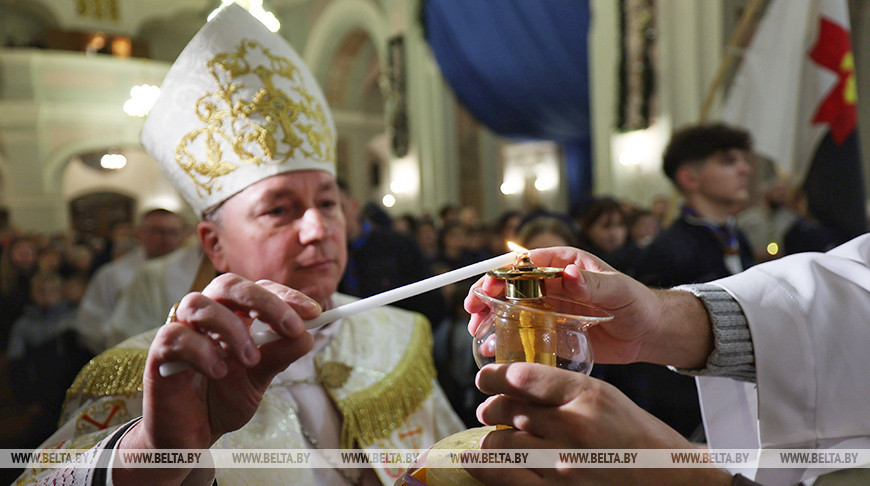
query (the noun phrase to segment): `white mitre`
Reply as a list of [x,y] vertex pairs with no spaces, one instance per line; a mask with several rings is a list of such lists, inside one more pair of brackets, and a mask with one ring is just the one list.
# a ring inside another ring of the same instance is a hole
[[332,116],[323,94],[312,73],[285,39],[269,30],[241,7],[231,3],[201,29],[185,48],[169,71],[161,87],[161,94],[145,122],[141,135],[142,144],[156,160],[167,177],[200,217],[230,197],[256,182],[276,174],[301,170],[323,170],[335,175],[335,130]]

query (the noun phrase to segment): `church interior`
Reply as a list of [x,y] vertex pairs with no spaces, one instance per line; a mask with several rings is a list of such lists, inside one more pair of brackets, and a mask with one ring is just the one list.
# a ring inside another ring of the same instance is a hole
[[[335,114],[338,131],[339,174],[358,200],[381,203],[391,215],[433,213],[446,204],[471,207],[488,220],[509,209],[566,211],[586,194],[608,194],[646,206],[662,194],[673,199],[672,189],[660,170],[660,154],[672,128],[715,117],[721,98],[720,71],[733,49],[747,0],[724,0],[713,2],[591,0],[586,4],[588,18],[574,24],[587,41],[585,126],[576,129],[582,148],[579,162],[566,164],[571,152],[561,140],[534,138],[548,135],[496,132],[476,116],[444,75],[427,37],[427,4],[418,0],[252,0],[239,3],[260,12],[297,49],[317,77]],[[0,226],[48,233],[68,228],[91,233],[104,234],[113,222],[153,206],[185,209],[137,141],[143,118],[139,104],[147,104],[177,54],[220,3],[216,0],[1,0],[0,5],[0,147]],[[863,47],[870,13],[868,2],[852,0],[850,6],[858,78],[868,65]],[[105,168],[99,164],[104,156],[126,161],[123,168]],[[627,62],[635,66],[634,72],[619,68]],[[428,23],[437,20],[437,13],[429,12]],[[859,94],[870,85],[858,83]],[[860,123],[862,134],[870,124]]]
[[[337,177],[357,202],[396,221],[406,215],[437,220],[445,208],[467,210],[478,221],[492,222],[512,212],[572,215],[594,198],[609,197],[636,208],[652,209],[659,203],[673,216],[681,198],[662,170],[662,153],[675,128],[722,119],[726,97],[771,0],[506,0],[501,2],[433,0],[0,0],[0,248],[20,234],[43,235],[75,234],[77,238],[108,239],[119,224],[132,222],[149,209],[166,208],[194,223],[199,216],[187,205],[140,142],[140,131],[168,70],[190,39],[226,4],[237,3],[291,44],[312,71],[329,104],[336,127]],[[870,0],[847,0],[851,37],[849,85],[859,100],[870,98],[870,57]],[[0,434],[0,447],[12,447],[30,412],[3,404],[9,385],[0,378]],[[790,181],[803,177],[768,160],[754,170],[753,202],[758,202],[776,175]],[[870,148],[870,110],[858,104],[856,138]],[[870,182],[870,149],[860,154],[863,188]],[[0,371],[6,365],[0,348]]]

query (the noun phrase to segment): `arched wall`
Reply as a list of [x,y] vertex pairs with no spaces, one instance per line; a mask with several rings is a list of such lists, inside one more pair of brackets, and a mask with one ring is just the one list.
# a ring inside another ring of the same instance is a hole
[[[375,3],[364,0],[340,0],[330,4],[316,19],[311,29],[303,54],[303,58],[322,87],[326,85],[340,46],[347,36],[355,32],[362,31],[371,41],[375,49],[377,60],[382,70],[386,65],[386,50],[388,35],[390,28],[386,15]],[[332,110],[338,132],[341,136],[338,156],[344,158],[339,165],[345,168],[345,172],[338,175],[347,182],[351,193],[360,197],[366,197],[368,188],[368,176],[367,146],[373,136],[385,128],[384,116],[353,110]],[[348,90],[361,89],[363,87],[346,86]],[[364,55],[365,49],[359,51]]]
[[75,141],[56,148],[48,157],[44,166],[43,177],[46,191],[61,193],[64,172],[73,157],[81,153],[104,150],[110,147],[140,147],[139,139],[125,134],[120,136],[99,138],[90,138]]
[[386,50],[389,28],[385,13],[381,11],[372,3],[364,0],[340,0],[330,4],[316,20],[309,34],[309,39],[305,47],[303,58],[319,81],[323,81],[330,67],[336,48],[346,35],[355,29],[361,29],[372,39],[377,50],[379,62],[384,66],[386,61]]

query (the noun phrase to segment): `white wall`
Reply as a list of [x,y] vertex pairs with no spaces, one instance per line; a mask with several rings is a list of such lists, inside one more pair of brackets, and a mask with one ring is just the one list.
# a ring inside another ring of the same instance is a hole
[[[142,119],[131,117],[123,112],[123,104],[129,98],[131,86],[145,83],[159,85],[169,66],[165,63],[134,59],[120,60],[105,56],[88,56],[82,53],[20,49],[0,49],[0,123],[0,137],[3,141],[3,204],[9,208],[11,224],[28,231],[48,233],[69,228],[66,194],[63,190],[64,174],[72,157],[78,153],[112,147],[138,147]],[[109,187],[122,193],[137,194],[136,180],[131,180],[129,188],[121,184]]]
[[[698,121],[703,99],[718,67],[723,44],[722,27],[722,4],[718,2],[687,0],[657,0],[657,45],[658,65],[656,83],[659,111],[658,120],[649,130],[627,137],[615,131],[616,120],[619,52],[619,18],[618,3],[611,0],[591,0],[593,21],[590,32],[590,88],[592,119],[595,193],[612,195],[647,206],[656,195],[673,193],[672,186],[660,170],[661,152],[673,128]],[[624,150],[637,155],[639,150],[647,155],[633,164],[619,162]]]
[[156,162],[146,153],[140,149],[125,149],[124,154],[127,158],[127,166],[121,171],[100,171],[87,166],[76,157],[66,167],[63,175],[61,193],[64,201],[70,201],[87,194],[106,191],[120,193],[135,199],[137,211],[159,207],[171,210],[180,214],[188,213],[190,218],[194,217],[192,211],[157,167]]

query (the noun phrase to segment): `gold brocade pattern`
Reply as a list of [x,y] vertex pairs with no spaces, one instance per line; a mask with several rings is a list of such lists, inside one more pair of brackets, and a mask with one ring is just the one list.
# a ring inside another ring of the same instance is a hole
[[[107,437],[115,429],[105,429],[92,432],[67,440],[57,443],[41,446],[41,451],[48,452],[55,452],[65,450],[87,450],[92,448],[99,442]],[[22,475],[12,484],[15,486],[20,486],[36,484],[43,484],[38,482],[38,477],[43,474],[54,469],[47,467],[39,467],[35,464],[32,468],[26,469]]]
[[118,398],[113,400],[99,401],[90,406],[77,416],[75,425],[76,433],[87,433],[108,428],[110,426],[125,422],[130,419],[125,399]]
[[[432,392],[436,372],[431,354],[432,338],[430,329],[424,317],[417,315],[411,340],[401,360],[390,373],[370,386],[337,401],[337,406],[344,418],[341,441],[341,448],[353,448],[357,445],[364,446],[389,436],[402,425],[405,419],[419,408]],[[359,373],[367,370],[354,369]]]
[[103,397],[115,395],[130,395],[142,391],[142,382],[147,354],[147,349],[118,348],[111,348],[93,359],[81,370],[67,392],[61,416],[65,416],[65,408],[75,399],[79,399],[85,396]]
[[[186,134],[176,147],[176,161],[197,187],[198,192],[208,194],[221,189],[218,179],[231,173],[243,165],[279,165],[294,157],[300,156],[330,164],[334,161],[334,134],[327,120],[326,109],[317,98],[307,91],[300,69],[285,57],[275,56],[257,40],[243,39],[234,52],[219,53],[208,62],[209,72],[218,84],[218,89],[197,99],[195,108],[198,117],[205,125]],[[250,91],[242,81],[244,76],[254,76],[263,87],[257,90],[250,101],[243,96]],[[292,86],[289,94],[277,87],[274,79],[277,75]],[[250,64],[256,50],[269,61],[255,67]],[[206,153],[206,160],[198,160],[194,153]],[[224,155],[228,149],[235,157]]]
[[349,378],[353,368],[343,363],[333,361],[325,363],[319,367],[318,376],[319,381],[327,388],[340,388],[346,383]]

